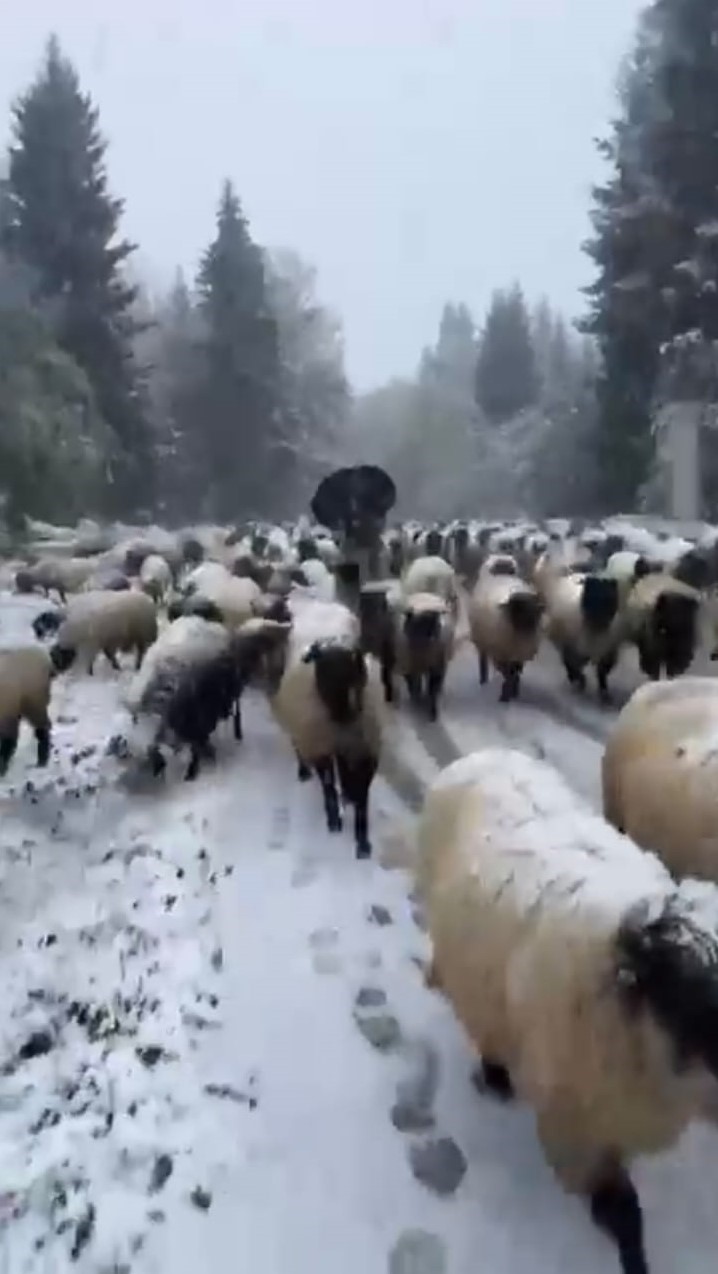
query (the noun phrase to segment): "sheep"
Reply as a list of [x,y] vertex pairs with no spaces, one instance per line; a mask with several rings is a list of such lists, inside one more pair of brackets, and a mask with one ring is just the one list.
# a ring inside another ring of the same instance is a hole
[[479,658],[479,674],[481,686],[488,681],[490,661],[503,677],[499,701],[506,703],[518,697],[522,672],[525,664],[537,655],[541,639],[541,623],[545,605],[535,590],[516,575],[499,573],[483,575],[483,571],[469,600],[469,630]]
[[432,593],[441,598],[448,604],[455,618],[458,613],[459,597],[457,576],[453,568],[443,558],[436,556],[422,556],[416,558],[408,567],[401,581],[402,590],[405,596],[422,593]]
[[188,580],[188,591],[193,598],[202,598],[214,604],[221,613],[225,624],[231,629],[236,629],[249,619],[256,616],[258,605],[263,594],[257,583],[249,577],[239,578],[231,575],[223,565],[207,562],[193,571]]
[[55,669],[47,650],[39,646],[18,646],[0,649],[0,777],[4,777],[17,748],[21,720],[26,720],[34,730],[37,746],[37,765],[44,768],[49,761],[51,744],[51,726],[48,709],[50,700],[52,679]]
[[672,681],[647,683],[638,689],[619,715],[605,747],[602,762],[603,809],[606,819],[644,848],[656,853],[675,877],[690,876],[718,882],[718,828],[716,824],[716,781],[718,766],[715,748],[718,719],[718,681],[710,677],[688,676]]
[[492,553],[485,558],[479,571],[479,580],[494,576],[513,577],[519,577],[519,568],[516,558],[510,553]]
[[102,651],[114,670],[120,670],[116,656],[118,651],[135,651],[137,669],[141,665],[145,652],[157,638],[157,615],[151,599],[141,592],[116,592],[99,590],[82,594],[72,599],[67,608],[66,616],[58,629],[51,655],[60,671],[69,668],[81,651],[87,661],[87,670],[92,675],[96,656]]
[[429,720],[436,721],[438,714],[438,699],[444,684],[449,663],[453,654],[455,637],[455,621],[447,602],[434,592],[418,592],[397,598],[394,607],[395,630],[394,649],[394,662],[397,672],[403,676],[412,703],[419,707],[425,701]]
[[481,1056],[480,1087],[505,1100],[516,1094],[534,1108],[542,1150],[566,1190],[588,1197],[594,1220],[617,1243],[623,1274],[647,1274],[639,1200],[625,1165],[632,1157],[669,1149],[692,1119],[707,1113],[718,1071],[718,890],[700,881],[677,884],[654,855],[644,853],[585,806],[550,765],[518,752],[492,748],[463,758],[446,768],[429,790],[419,825],[419,884],[426,900],[434,963],[427,980],[442,989]]
[[393,678],[396,662],[396,648],[394,606],[396,602],[396,594],[392,587],[385,582],[368,583],[360,590],[358,609],[361,646],[365,654],[369,654],[379,661],[385,699],[386,703],[392,703],[395,699]]
[[547,591],[547,634],[560,655],[570,685],[580,691],[586,689],[585,666],[589,662],[595,666],[599,696],[603,704],[612,701],[607,679],[616,665],[624,637],[618,580],[599,575],[576,573],[555,578]]
[[[212,758],[214,754],[210,739],[220,720],[232,715],[235,740],[243,738],[240,700],[243,690],[260,669],[264,658],[272,655],[286,640],[291,625],[272,620],[254,618],[232,633],[222,627],[204,642],[190,640],[184,651],[175,641],[172,657],[154,660],[150,677],[145,679],[139,702],[141,714],[157,718],[157,730],[146,755],[155,777],[165,771],[166,763],[159,745],[170,742],[175,750],[186,745],[190,751],[190,758],[184,781],[193,781],[198,775],[202,758]],[[208,629],[218,626],[207,624]]]
[[48,597],[51,590],[57,592],[62,602],[66,601],[68,593],[78,593],[96,568],[97,562],[91,558],[44,558],[35,564],[16,572],[16,587],[19,592],[29,592],[40,587]]
[[664,668],[669,679],[685,672],[691,664],[698,639],[698,629],[700,617],[700,595],[696,590],[666,574],[661,572],[647,574],[637,581],[629,595],[624,610],[626,638],[637,646],[641,671],[650,678],[658,681]]
[[342,604],[306,600],[294,613],[294,626],[288,642],[286,666],[271,704],[275,717],[291,741],[299,762],[299,778],[305,780],[314,769],[321,783],[327,827],[332,834],[343,828],[336,784],[336,773],[346,802],[354,805],[354,833],[357,859],[370,856],[368,805],[370,787],[377,769],[381,745],[384,704],[378,664],[361,651],[357,618]]
[[157,554],[150,554],[143,560],[139,573],[140,587],[158,605],[162,603],[170,590],[172,583],[172,572],[165,558]]

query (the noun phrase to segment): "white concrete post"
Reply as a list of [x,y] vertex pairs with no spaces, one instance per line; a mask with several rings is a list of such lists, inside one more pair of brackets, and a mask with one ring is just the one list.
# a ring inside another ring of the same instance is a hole
[[680,521],[696,521],[700,518],[701,502],[700,464],[699,451],[700,427],[703,414],[703,404],[699,402],[673,402],[666,408],[664,418],[665,456],[669,468],[670,516]]

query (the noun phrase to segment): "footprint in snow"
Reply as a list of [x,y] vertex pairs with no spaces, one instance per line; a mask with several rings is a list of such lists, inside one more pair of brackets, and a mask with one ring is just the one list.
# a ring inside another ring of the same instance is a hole
[[308,864],[302,864],[293,871],[291,878],[291,885],[295,888],[302,888],[311,885],[317,878],[317,869]]
[[409,1147],[408,1156],[411,1169],[415,1178],[433,1193],[441,1197],[447,1197],[455,1193],[464,1177],[467,1169],[467,1161],[458,1144],[450,1137],[440,1137],[415,1142]]
[[335,949],[339,940],[338,930],[327,928],[314,930],[309,937],[309,944],[312,951],[312,964],[315,972],[319,974],[336,974],[342,969],[342,961]]
[[446,1254],[444,1245],[437,1235],[418,1229],[403,1231],[389,1253],[388,1264],[388,1274],[446,1274]]
[[309,943],[312,948],[316,950],[325,949],[334,947],[338,944],[339,938],[338,930],[331,928],[321,928],[313,931],[309,936]]
[[286,846],[289,829],[290,818],[288,808],[284,807],[279,807],[273,812],[272,823],[268,845],[269,849],[275,851],[283,850]]

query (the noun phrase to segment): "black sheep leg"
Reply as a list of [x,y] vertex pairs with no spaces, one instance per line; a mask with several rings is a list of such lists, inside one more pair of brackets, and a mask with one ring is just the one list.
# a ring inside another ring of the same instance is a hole
[[590,1198],[591,1213],[594,1221],[617,1245],[623,1274],[650,1274],[644,1250],[642,1212],[636,1190],[627,1174],[621,1172],[592,1191]]
[[377,759],[366,754],[358,758],[337,757],[337,764],[342,790],[346,800],[354,805],[354,825],[356,852],[356,858],[366,858],[371,856],[371,844],[369,839],[368,824],[369,795],[372,782],[377,770]]
[[417,707],[421,701],[421,677],[414,674],[407,674],[405,677],[405,682],[409,698],[412,706]]
[[17,722],[12,733],[3,735],[0,739],[0,777],[4,776],[15,753],[18,742],[19,726]]
[[308,782],[311,778],[311,769],[297,753],[297,777],[300,782]]
[[438,717],[438,700],[443,686],[445,674],[444,668],[437,670],[433,670],[428,673],[426,684],[427,710],[430,721],[435,722]]
[[334,761],[332,756],[315,761],[315,769],[321,784],[328,830],[333,833],[340,832],[342,828],[342,819],[339,806],[339,802],[335,779],[335,772]]
[[393,651],[386,643],[382,649],[380,658],[381,668],[381,676],[385,700],[388,703],[393,703],[395,698],[394,683],[394,673],[395,663]]
[[48,764],[50,756],[51,740],[51,735],[49,726],[41,726],[35,729],[35,736],[37,744],[37,766],[43,768]]
[[596,669],[599,697],[603,704],[608,705],[612,702],[612,698],[610,690],[608,686],[608,677],[615,667],[617,660],[617,656],[614,651],[599,662]]
[[190,760],[187,771],[185,775],[185,781],[193,781],[197,776],[199,772],[201,759],[213,760],[216,755],[215,750],[208,737],[206,737],[190,744]]
[[501,670],[503,681],[499,699],[500,703],[508,703],[518,698],[519,694],[522,669],[522,665],[517,663],[511,663],[502,666]]
[[562,659],[568,680],[571,686],[581,692],[585,691],[586,687],[586,679],[581,661],[577,659],[573,652],[565,649],[562,653]]
[[485,685],[489,679],[489,662],[488,658],[484,653],[480,652],[478,657],[479,659],[479,677],[480,685]]
[[509,1072],[504,1065],[487,1059],[482,1059],[473,1076],[473,1083],[479,1093],[486,1093],[499,1100],[505,1102],[512,1100],[515,1094]]
[[115,653],[113,650],[107,648],[103,648],[103,652],[114,671],[120,671],[120,666]]
[[243,734],[241,710],[241,701],[239,697],[235,701],[233,707],[233,731],[235,740],[239,741],[243,741]]

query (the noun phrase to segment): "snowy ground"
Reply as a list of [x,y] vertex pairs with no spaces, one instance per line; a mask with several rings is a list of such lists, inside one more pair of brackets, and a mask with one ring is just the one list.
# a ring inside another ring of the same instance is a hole
[[[525,703],[499,709],[496,684],[479,691],[474,656],[464,651],[451,675],[443,724],[419,726],[401,711],[391,730],[386,781],[377,782],[374,804],[375,861],[356,863],[350,837],[325,834],[317,789],[296,783],[293,759],[259,697],[247,698],[244,744],[222,736],[218,765],[187,786],[176,773],[155,793],[133,793],[118,785],[116,763],[103,754],[118,704],[118,678],[109,671],[59,680],[54,704],[55,752],[47,772],[34,770],[34,742],[25,736],[10,774],[0,785],[1,970],[6,997],[0,1032],[0,1274],[227,1273],[243,1267],[260,1274],[535,1274],[536,1269],[594,1274],[617,1270],[616,1254],[590,1224],[580,1203],[564,1196],[541,1160],[528,1111],[494,1106],[471,1086],[472,1055],[445,1002],[422,984],[427,943],[406,873],[387,869],[412,822],[408,806],[440,764],[485,742],[509,741],[555,763],[590,801],[598,800],[598,763],[610,713],[569,696],[549,655],[527,674]],[[653,1274],[714,1274],[718,1241],[714,1188],[718,1159],[716,1133],[698,1127],[674,1154],[637,1165]],[[29,624],[30,613],[0,601],[0,640]]]

